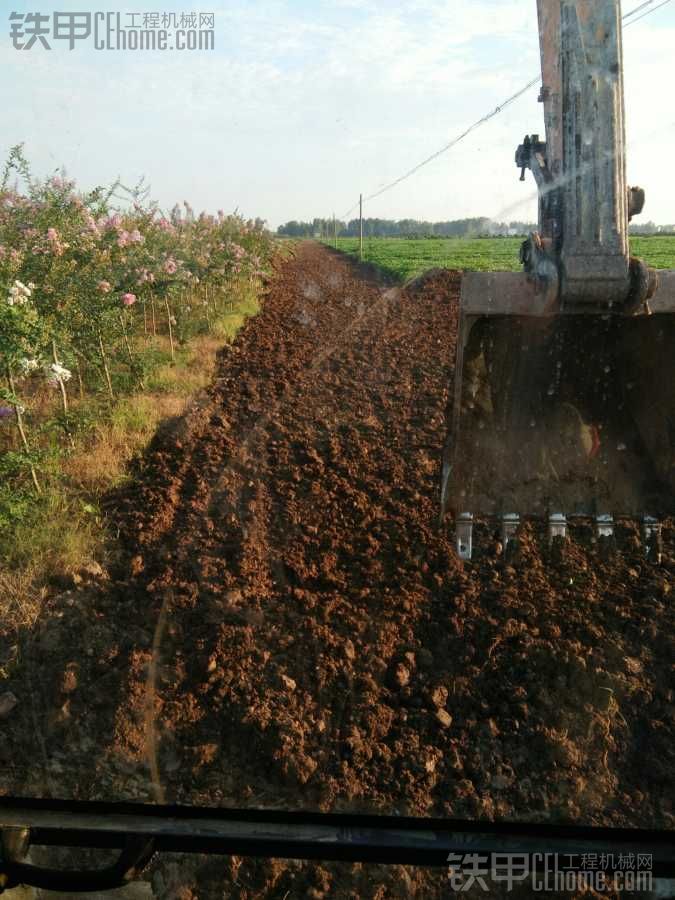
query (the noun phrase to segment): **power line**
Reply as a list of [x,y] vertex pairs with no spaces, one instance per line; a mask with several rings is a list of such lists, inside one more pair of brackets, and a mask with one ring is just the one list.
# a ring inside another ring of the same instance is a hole
[[648,10],[641,15],[636,18],[632,19],[626,26],[627,27],[634,24],[649,15],[669,4],[673,0],[664,0],[660,4],[653,8]]
[[449,150],[465,138],[473,131],[493,118],[518,99],[540,81],[540,77],[538,76],[509,98],[499,105],[492,111],[470,126],[461,134],[394,181],[365,198],[366,202],[374,199],[413,175],[423,167]]
[[[540,76],[536,77],[515,94],[504,101],[493,110],[471,125],[462,133],[397,179],[386,185],[364,198],[364,202],[372,200],[394,187],[413,175],[422,168],[449,150],[465,138],[473,131],[493,118],[518,99],[540,81]],[[358,202],[342,217],[345,218],[359,206]]]
[[[406,180],[427,165],[451,149],[464,139],[476,129],[491,120],[533,87],[539,83],[540,79],[539,75],[520,90],[499,105],[492,111],[471,125],[462,133],[398,178],[364,198],[364,202],[371,201]],[[647,0],[622,17],[626,28],[669,4],[673,0],[664,0],[658,6],[651,8],[656,0]],[[342,217],[345,221],[359,205],[357,201]],[[643,14],[634,19],[630,18],[643,10],[647,10]],[[626,22],[627,18],[632,21]]]
[[656,0],[647,0],[623,16],[624,21],[629,18],[636,14],[647,7],[652,5]]
[[359,202],[357,201],[348,211],[341,216],[342,221],[343,220],[347,220],[349,215],[359,206]]

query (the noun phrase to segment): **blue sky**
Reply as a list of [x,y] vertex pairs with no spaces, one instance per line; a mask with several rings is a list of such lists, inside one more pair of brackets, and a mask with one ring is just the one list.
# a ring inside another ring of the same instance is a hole
[[[247,215],[264,217],[274,226],[288,219],[345,213],[362,191],[367,195],[407,170],[532,79],[539,69],[535,0],[311,0],[265,0],[155,5],[129,0],[112,7],[121,12],[215,12],[215,51],[97,52],[87,46],[15,51],[10,44],[8,19],[10,11],[108,11],[111,5],[62,0],[57,4],[0,0],[3,24],[0,28],[0,103],[4,111],[0,154],[22,141],[36,172],[43,175],[63,165],[86,188],[119,176],[130,184],[144,174],[164,207],[186,198],[198,209],[238,208]],[[506,111],[414,177],[365,207],[367,215],[444,219],[475,215],[512,218],[536,218],[533,184],[521,185],[513,160],[514,149],[526,132],[544,131],[535,88]],[[625,31],[629,180],[648,190],[644,219],[675,222],[675,182],[666,175],[675,142],[675,106],[669,98],[675,78],[675,2]],[[634,0],[624,5],[625,12],[640,4]]]

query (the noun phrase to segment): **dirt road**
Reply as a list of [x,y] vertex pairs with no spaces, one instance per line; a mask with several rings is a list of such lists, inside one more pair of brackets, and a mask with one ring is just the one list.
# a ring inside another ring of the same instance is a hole
[[[438,272],[405,289],[382,286],[324,248],[308,243],[279,267],[261,312],[222,353],[215,383],[186,418],[162,428],[125,489],[108,503],[124,552],[112,576],[53,599],[38,630],[21,638],[21,662],[7,686],[21,701],[2,728],[0,791],[100,799],[132,799],[263,806],[673,827],[673,692],[675,563],[672,522],[666,530],[666,557],[660,568],[645,562],[633,525],[621,527],[618,557],[603,561],[581,528],[564,559],[554,561],[535,526],[525,527],[518,554],[507,564],[491,550],[486,531],[478,559],[466,565],[456,560],[448,527],[438,528],[439,472],[456,329],[460,275]],[[440,884],[420,873],[381,872],[382,889],[360,868],[244,862],[243,868],[220,861],[217,877],[229,885],[224,896],[343,896],[411,896],[432,896]]]

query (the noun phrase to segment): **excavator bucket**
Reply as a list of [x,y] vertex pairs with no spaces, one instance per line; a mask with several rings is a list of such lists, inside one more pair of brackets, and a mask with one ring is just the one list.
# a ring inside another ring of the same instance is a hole
[[451,430],[443,466],[443,503],[458,516],[496,516],[506,520],[517,515],[590,516],[602,521],[607,516],[663,517],[675,513],[675,271],[659,272],[658,286],[645,312],[630,316],[591,313],[550,314],[547,295],[528,275],[508,273],[467,273],[463,278]]
[[594,516],[600,536],[611,537],[614,516],[642,517],[647,544],[658,530],[660,518],[675,512],[675,271],[656,271],[629,253],[628,222],[644,208],[644,191],[626,184],[621,0],[537,0],[542,64],[542,92],[546,140],[529,134],[515,153],[522,180],[529,168],[539,188],[539,226],[520,249],[524,273],[469,273],[463,278],[451,430],[443,465],[442,505],[455,513],[459,555],[470,558],[473,516],[500,516],[504,546],[514,533],[521,515],[549,516],[550,536],[564,535],[568,515]]

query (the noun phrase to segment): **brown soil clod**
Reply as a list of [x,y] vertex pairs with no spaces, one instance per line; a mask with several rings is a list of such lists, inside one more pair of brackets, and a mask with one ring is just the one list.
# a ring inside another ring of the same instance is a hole
[[[525,528],[508,563],[491,551],[464,565],[457,559],[449,529],[438,525],[441,459],[456,337],[460,274],[439,271],[406,288],[386,288],[358,276],[347,262],[315,244],[302,244],[296,255],[279,264],[259,315],[248,321],[232,346],[221,354],[213,387],[176,427],[160,430],[124,491],[109,501],[129,561],[108,580],[81,585],[75,603],[54,599],[37,633],[23,636],[21,661],[6,687],[22,699],[5,722],[0,790],[41,794],[49,780],[55,793],[90,799],[158,799],[193,803],[580,822],[590,824],[674,827],[669,783],[675,768],[672,667],[675,627],[671,590],[675,579],[672,523],[665,523],[663,564],[653,566],[625,542],[602,555],[573,541],[551,549],[535,527]],[[262,896],[281,896],[293,886],[285,865],[249,863],[226,878],[255,882]],[[316,890],[336,869],[305,866],[306,890]],[[56,788],[50,762],[62,762]],[[421,895],[434,897],[431,876]],[[58,714],[68,693],[68,715]],[[357,895],[360,875],[348,882]]]

